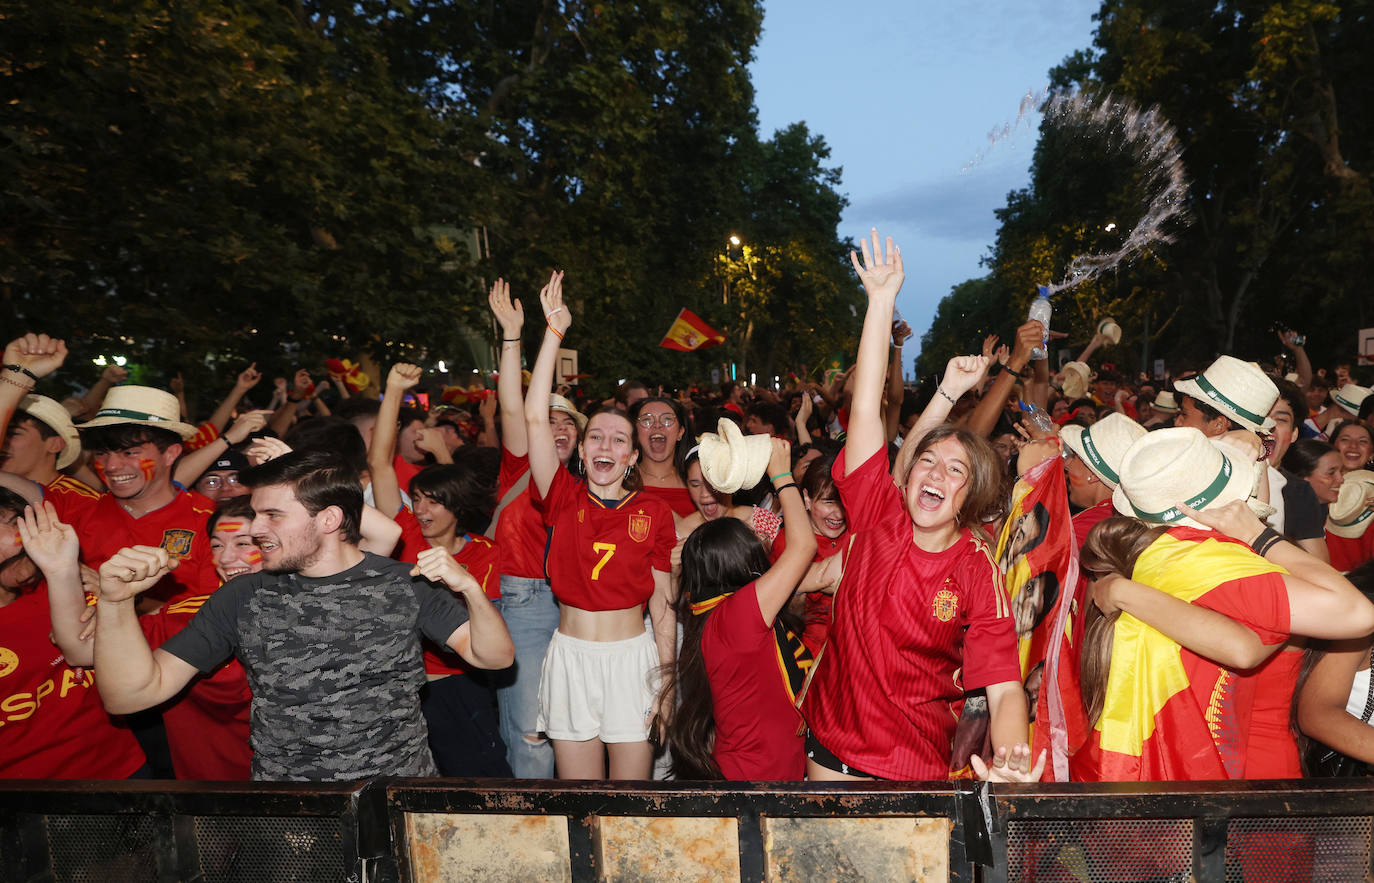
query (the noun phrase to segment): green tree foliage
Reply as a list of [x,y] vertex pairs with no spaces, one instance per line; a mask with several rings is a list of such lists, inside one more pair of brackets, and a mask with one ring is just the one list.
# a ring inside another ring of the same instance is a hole
[[[1067,58],[1050,76],[1054,85],[1128,97],[1144,108],[1156,104],[1178,130],[1190,183],[1191,224],[1176,231],[1177,242],[1057,299],[1056,324],[1084,342],[1101,316],[1112,315],[1124,327],[1128,341],[1146,342],[1141,352],[1200,362],[1221,351],[1260,358],[1279,349],[1268,328],[1276,321],[1306,330],[1316,354],[1349,357],[1356,328],[1370,323],[1367,290],[1374,239],[1374,204],[1369,196],[1370,134],[1371,15],[1368,3],[1222,1],[1203,5],[1182,0],[1106,0],[1098,13],[1094,47]],[[1020,311],[1040,280],[1060,278],[1071,256],[1112,245],[1111,223],[1119,236],[1140,214],[1138,170],[1110,159],[1102,146],[1046,123],[1033,161],[1031,187],[1010,195],[991,260],[993,277]]]
[[[258,359],[268,370],[333,355],[464,359],[474,337],[489,336],[484,287],[503,274],[525,302],[530,345],[539,333],[536,293],[552,268],[564,269],[577,323],[568,341],[601,388],[626,375],[675,381],[700,375],[721,353],[673,354],[655,346],[682,306],[727,325],[716,262],[730,233],[738,231],[768,256],[756,307],[807,311],[827,347],[844,336],[835,305],[853,298],[834,231],[843,203],[823,140],[796,126],[760,142],[747,66],[760,33],[763,9],[756,0],[619,4],[517,0],[498,4],[444,0],[330,0],[158,3],[114,0],[100,5],[19,3],[4,13],[2,76],[14,103],[7,107],[0,226],[0,296],[19,323],[81,340],[78,358],[121,347],[149,365],[205,372],[200,360]],[[788,361],[804,356],[804,342],[771,340],[772,319],[749,314],[770,345],[758,358]]]
[[956,284],[949,294],[940,301],[930,326],[922,335],[920,351],[916,364],[917,373],[921,375],[940,374],[950,358],[980,350],[984,336],[997,333],[1010,343],[1008,311],[1011,305],[1005,290],[990,275]]

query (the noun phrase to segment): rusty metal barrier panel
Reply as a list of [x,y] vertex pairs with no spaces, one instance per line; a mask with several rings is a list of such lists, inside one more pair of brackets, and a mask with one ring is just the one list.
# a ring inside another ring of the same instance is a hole
[[[0,781],[0,879],[8,883],[144,883],[187,881],[250,883],[361,881],[367,877],[364,857],[381,858],[391,866],[384,813],[368,808],[363,784],[199,783],[164,781],[10,781]],[[383,824],[369,830],[368,818]]]
[[384,784],[401,879],[419,883],[460,880],[526,883],[533,881],[776,881],[867,880],[974,881],[974,867],[967,857],[964,817],[972,790],[966,783],[811,783],[790,785],[703,783],[518,782],[393,780]]
[[1309,780],[996,786],[992,789],[990,831],[997,861],[981,870],[987,883],[1116,883],[1192,881],[1318,881],[1330,883],[1374,880],[1371,862],[1371,824],[1374,818],[1374,784],[1362,779]]

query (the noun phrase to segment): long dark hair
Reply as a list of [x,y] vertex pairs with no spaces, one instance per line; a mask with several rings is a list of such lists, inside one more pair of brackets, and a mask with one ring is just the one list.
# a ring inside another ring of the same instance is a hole
[[[1087,573],[1101,575],[1115,573],[1130,578],[1139,555],[1166,531],[1167,526],[1152,526],[1132,518],[1115,516],[1103,520],[1092,528],[1082,548],[1079,564]],[[1080,665],[1080,688],[1089,726],[1095,726],[1102,713],[1111,661],[1114,626],[1121,613],[1104,614],[1094,603],[1086,603],[1083,644]]]
[[[19,594],[37,585],[41,577],[39,570],[29,557],[26,550],[21,548],[16,554],[0,562],[0,590]],[[16,517],[22,517],[29,502],[18,493],[8,488],[0,487],[0,513]]]
[[684,544],[677,602],[678,621],[683,627],[683,642],[676,661],[667,675],[680,702],[668,730],[668,742],[672,755],[674,777],[684,780],[719,779],[723,777],[712,755],[715,736],[713,701],[701,646],[701,636],[711,612],[698,615],[692,612],[692,604],[740,589],[766,572],[770,565],[768,556],[757,536],[738,519],[726,516],[703,524],[691,533]]
[[1315,470],[1321,458],[1328,453],[1336,451],[1332,445],[1318,439],[1300,439],[1292,443],[1282,459],[1282,467],[1300,479],[1306,480]]
[[[1290,711],[1290,730],[1296,738],[1304,776],[1318,776],[1331,774],[1318,768],[1318,763],[1331,752],[1328,747],[1303,733],[1298,725],[1298,708],[1302,692],[1314,667],[1330,649],[1332,642],[1320,641],[1311,641],[1305,649],[1301,669],[1294,688]],[[1374,603],[1374,561],[1367,561],[1346,574],[1346,579],[1368,599]]]

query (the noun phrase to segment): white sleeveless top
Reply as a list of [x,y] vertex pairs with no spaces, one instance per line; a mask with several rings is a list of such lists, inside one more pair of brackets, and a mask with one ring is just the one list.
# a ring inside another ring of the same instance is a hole
[[1346,708],[1347,713],[1359,719],[1365,720],[1364,715],[1370,688],[1371,669],[1366,668],[1355,673],[1351,691]]

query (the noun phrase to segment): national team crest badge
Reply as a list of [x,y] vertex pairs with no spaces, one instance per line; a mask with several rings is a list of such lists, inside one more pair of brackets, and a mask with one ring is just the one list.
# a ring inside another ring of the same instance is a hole
[[165,531],[160,546],[175,558],[184,558],[190,555],[195,534],[193,530],[181,529],[171,529]]
[[932,600],[932,615],[941,622],[949,622],[954,619],[958,612],[959,600],[955,593],[947,589],[942,589],[937,592]]
[[628,522],[628,532],[630,537],[637,542],[644,542],[649,536],[651,530],[652,520],[651,516],[647,515],[641,511],[630,516]]

